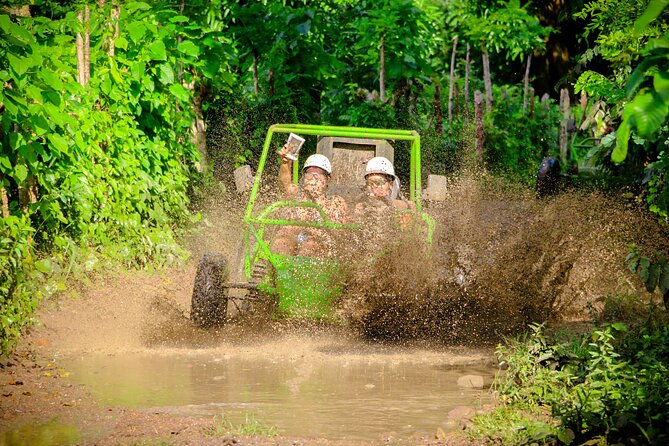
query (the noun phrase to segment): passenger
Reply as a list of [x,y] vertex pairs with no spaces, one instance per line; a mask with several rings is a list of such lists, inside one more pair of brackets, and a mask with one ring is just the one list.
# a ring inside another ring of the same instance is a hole
[[[393,165],[387,158],[381,157],[376,157],[369,160],[366,167],[365,176],[366,184],[362,199],[355,206],[354,213],[357,219],[361,219],[377,217],[385,218],[380,214],[397,214],[397,222],[401,227],[405,227],[411,222],[411,211],[417,210],[413,202],[403,199],[399,190],[399,181],[396,176]],[[408,211],[399,213],[397,211]]]
[[[328,158],[320,154],[311,155],[306,160],[302,170],[302,178],[299,186],[291,182],[292,161],[288,156],[289,148],[285,145],[279,153],[282,160],[279,172],[279,181],[287,199],[299,202],[312,202],[318,204],[333,223],[345,223],[348,215],[348,208],[344,199],[338,196],[330,196],[326,195],[331,172],[331,164]],[[307,256],[312,257],[330,257],[333,253],[334,241],[326,229],[292,226],[284,226],[279,229],[275,240],[272,245],[272,250],[278,254]],[[287,219],[301,221],[322,221],[322,217],[316,209],[304,207],[295,207],[290,209]]]

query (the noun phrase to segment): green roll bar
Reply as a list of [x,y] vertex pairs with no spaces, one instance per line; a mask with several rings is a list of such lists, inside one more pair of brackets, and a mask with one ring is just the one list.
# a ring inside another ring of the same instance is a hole
[[[420,136],[416,131],[349,127],[302,124],[275,124],[270,127],[266,137],[251,191],[244,220],[249,223],[255,222],[252,216],[253,209],[260,185],[272,138],[275,133],[298,133],[304,135],[311,135],[378,139],[405,140],[411,142],[410,169],[409,199],[415,202],[418,212],[422,211],[421,195]],[[293,167],[293,180],[296,181],[299,174],[298,162],[294,162]]]

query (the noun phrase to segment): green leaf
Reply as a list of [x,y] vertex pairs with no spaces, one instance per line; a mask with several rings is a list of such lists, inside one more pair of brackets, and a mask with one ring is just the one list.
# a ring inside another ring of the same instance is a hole
[[23,76],[30,67],[31,65],[31,60],[28,58],[23,58],[25,57],[18,58],[11,54],[7,54],[7,59],[11,68],[19,77]]
[[2,14],[0,17],[0,29],[2,29],[6,35],[6,37],[11,37],[12,42],[20,46],[24,46],[34,41],[34,38],[31,33],[21,26],[14,24],[11,20],[8,15]]
[[166,48],[164,42],[159,40],[152,43],[149,47],[149,57],[153,60],[167,60],[166,52]]
[[50,259],[43,259],[35,262],[34,264],[37,270],[43,273],[48,273],[52,271],[53,267],[52,263]]
[[68,144],[67,140],[60,135],[55,133],[54,133],[50,135],[49,134],[48,139],[52,146],[58,151],[62,153],[68,153]]
[[32,115],[30,119],[30,123],[31,123],[36,134],[40,136],[45,134],[50,130],[49,123],[43,115],[39,114],[37,115]]
[[657,93],[661,98],[664,101],[665,105],[669,105],[669,71],[664,71],[656,74],[653,78],[653,85]]
[[190,21],[189,20],[189,18],[185,16],[179,15],[179,16],[172,17],[169,21],[173,23],[186,22]]
[[[126,30],[131,39],[136,43],[140,42],[143,36],[146,31],[146,27],[144,23],[140,22],[132,22],[125,26]],[[118,46],[118,40],[117,43]]]
[[660,277],[661,265],[657,264],[654,264],[649,267],[648,272],[648,278],[644,281],[645,285],[648,292],[653,292],[657,286],[659,277]]
[[179,84],[174,84],[169,87],[170,92],[180,100],[184,102],[189,102],[190,100],[190,96],[188,91]]
[[39,71],[39,77],[49,86],[55,90],[59,91],[63,89],[63,83],[59,76],[53,71],[47,68],[42,67]]
[[664,124],[668,110],[667,106],[658,95],[654,95],[652,92],[638,93],[633,101],[626,105],[623,114],[623,119],[631,119],[634,126],[640,135],[645,136],[649,136],[655,133]]
[[200,53],[199,47],[189,40],[185,40],[178,44],[177,49],[184,54],[195,57],[197,57]]
[[159,81],[164,84],[168,85],[174,83],[175,76],[174,72],[172,68],[169,64],[166,63],[159,65]]
[[134,80],[139,81],[140,81],[146,69],[146,64],[143,62],[135,62],[131,67],[131,74]]
[[44,104],[44,108],[47,114],[53,121],[57,125],[63,125],[65,121],[64,118],[63,113],[54,105],[48,102]]
[[612,152],[611,156],[611,160],[616,163],[620,163],[624,161],[627,155],[629,138],[630,136],[630,129],[627,120],[623,120],[616,132],[616,146]]
[[214,79],[220,68],[220,60],[217,58],[209,58],[206,62],[202,69],[204,76],[210,79]]
[[643,14],[635,21],[634,25],[635,31],[639,34],[643,32],[650,23],[661,14],[664,9],[669,4],[669,0],[651,0]]
[[659,288],[663,295],[666,295],[669,291],[669,266],[665,266],[659,278],[658,282]]
[[22,183],[27,178],[28,172],[26,167],[22,164],[19,164],[14,167],[14,172],[13,177],[18,181],[16,182]]
[[125,50],[127,50],[129,43],[125,38],[121,36],[116,39],[114,43],[115,45],[115,47]]
[[34,100],[35,102],[40,103],[42,102],[42,90],[36,86],[34,85],[28,85],[26,88],[26,92],[28,97]]

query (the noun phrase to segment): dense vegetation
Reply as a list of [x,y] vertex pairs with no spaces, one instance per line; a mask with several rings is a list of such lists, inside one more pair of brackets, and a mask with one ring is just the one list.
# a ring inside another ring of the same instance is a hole
[[[453,173],[476,145],[474,91],[483,91],[485,140],[484,165],[490,171],[530,184],[542,157],[550,155],[598,172],[601,186],[629,191],[666,222],[669,208],[669,11],[664,0],[604,0],[552,2],[509,0],[193,0],[145,2],[110,0],[57,2],[53,0],[12,1],[0,11],[0,117],[0,191],[3,195],[0,229],[0,353],[9,352],[42,297],[62,287],[66,279],[109,262],[140,266],[172,262],[186,255],[174,240],[183,226],[195,218],[191,200],[212,177],[229,182],[232,168],[256,162],[266,127],[276,121],[416,129],[422,134],[425,173]],[[669,272],[664,253],[650,253],[637,246],[629,259],[651,290],[669,291]],[[550,400],[566,428],[579,435],[568,409]],[[558,105],[559,90],[566,87],[574,105],[565,111]],[[569,151],[560,154],[559,130],[568,128]],[[587,424],[602,431],[613,422],[605,415]],[[407,170],[408,160],[398,159],[398,171]],[[652,434],[653,425],[642,425],[644,432]],[[578,380],[589,375],[578,368]]]
[[[500,359],[507,369],[494,385],[503,403],[493,411],[477,419],[470,433],[474,437],[501,440],[502,444],[529,444],[535,442],[559,441],[566,444],[666,444],[669,428],[669,395],[665,392],[669,382],[669,328],[665,322],[650,316],[645,322],[633,328],[621,323],[603,325],[584,335],[551,331],[540,325],[533,326],[532,331],[497,348]],[[504,423],[509,429],[500,429],[500,423]]]

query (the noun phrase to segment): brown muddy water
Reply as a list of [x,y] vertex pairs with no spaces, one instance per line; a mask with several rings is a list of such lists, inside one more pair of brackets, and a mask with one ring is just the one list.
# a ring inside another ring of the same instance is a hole
[[[119,355],[90,355],[60,359],[61,363],[70,371],[73,379],[85,385],[99,401],[105,404],[185,416],[208,417],[223,416],[226,421],[238,427],[253,419],[265,427],[275,427],[280,435],[334,439],[379,441],[385,437],[410,438],[435,435],[438,428],[448,431],[447,413],[459,405],[478,409],[492,400],[488,389],[495,372],[489,356],[482,352],[462,355],[452,351],[398,350],[370,347],[361,355],[357,346],[337,347],[321,345],[319,349],[333,352],[303,351],[293,356],[241,351],[232,355],[217,351],[201,353],[177,352],[134,353]],[[472,388],[468,383],[482,378],[483,387]],[[279,349],[289,349],[290,340]]]

